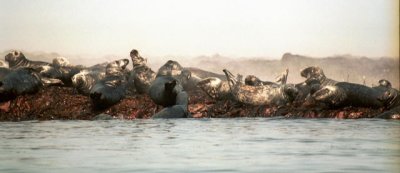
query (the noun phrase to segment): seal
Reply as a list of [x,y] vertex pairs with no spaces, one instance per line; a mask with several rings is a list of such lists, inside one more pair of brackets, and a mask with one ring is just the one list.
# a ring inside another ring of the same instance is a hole
[[253,86],[245,85],[239,81],[236,80],[234,75],[230,72],[225,69],[223,71],[227,77],[228,83],[230,87],[230,90],[233,96],[237,101],[245,104],[256,105],[284,105],[292,102],[296,98],[298,91],[294,85],[283,85],[276,87],[270,85],[262,86]]
[[4,61],[2,60],[0,60],[0,68],[9,68],[8,64]]
[[34,69],[30,68],[19,68],[17,69],[12,71],[3,78],[0,82],[0,102],[7,101],[12,99],[19,95],[36,93],[43,86],[42,83],[41,79],[39,75]]
[[90,98],[93,104],[97,108],[105,108],[113,105],[117,103],[125,97],[125,93],[127,85],[127,79],[125,69],[129,62],[129,59],[122,59],[113,62],[107,65],[106,70],[105,78],[98,81],[97,80],[95,84],[90,90]]
[[213,99],[218,101],[223,100],[233,99],[233,95],[231,94],[229,85],[227,81],[223,81],[220,79],[216,77],[209,77],[204,79],[203,79],[197,83],[197,86],[202,90],[210,97]]
[[160,76],[175,76],[180,75],[183,69],[183,68],[177,61],[169,60],[164,64],[164,65],[160,67],[157,73],[157,77]]
[[106,108],[113,105],[117,103],[125,97],[126,86],[127,82],[125,77],[123,76],[106,76],[105,78],[99,81],[97,81],[95,85],[91,88],[90,93],[90,98],[93,104],[96,108]]
[[257,77],[253,75],[248,75],[247,77],[246,75],[245,81],[245,85],[254,86],[260,86],[269,85],[278,86],[278,84],[273,82],[267,81],[263,81],[261,80]]
[[188,67],[183,69],[186,69],[184,70],[190,71],[192,76],[195,76],[201,79],[210,78],[208,77],[213,77],[218,78],[223,81],[226,81],[226,78],[224,74],[220,74],[208,71],[193,67]]
[[9,68],[14,69],[20,68],[27,67],[31,68],[39,72],[43,70],[43,66],[49,66],[50,64],[50,63],[39,61],[34,61],[28,60],[22,52],[18,51],[12,51],[5,56],[5,61],[7,61],[9,65]]
[[153,114],[153,118],[185,118],[190,117],[190,113],[188,111],[188,95],[183,89],[178,80],[170,76],[158,76],[152,84],[149,91],[150,98],[152,99],[155,104],[167,107],[154,115]]
[[[197,84],[201,79],[200,77],[195,74],[191,72],[190,68],[183,68],[177,61],[169,60],[159,69],[156,77],[163,76],[168,76],[173,77],[178,80],[184,89],[186,91],[190,91],[198,89]],[[196,70],[197,74],[203,75],[206,73],[207,74],[211,74],[204,71]]]
[[323,87],[319,90],[315,92],[312,96],[316,101],[327,104],[330,107],[335,108],[348,106],[361,107],[379,108],[385,105],[378,99],[384,94],[383,90],[376,89],[366,86],[358,84],[345,82],[339,82],[333,85],[328,85]]
[[176,98],[177,94],[183,91],[183,87],[180,85],[179,81],[174,78],[170,76],[160,76],[155,79],[155,80],[150,87],[149,92],[150,97],[153,101],[155,103],[164,107],[168,107],[176,104]]
[[111,74],[114,74],[119,75],[125,73],[125,69],[130,60],[127,59],[120,59],[122,60],[117,60],[108,64],[109,65],[109,69],[103,68],[105,69],[93,69],[91,68],[83,70],[76,74],[72,77],[72,85],[77,91],[79,93],[83,95],[89,95],[92,88],[95,84],[98,81],[102,79]]
[[64,57],[57,57],[53,59],[52,64],[54,67],[64,67],[69,66],[71,65],[68,59]]
[[306,83],[311,83],[310,80],[315,80],[319,82],[320,83],[320,87],[322,87],[330,85],[334,85],[339,82],[336,81],[331,79],[330,79],[326,77],[323,71],[320,67],[311,66],[306,68],[301,71],[301,76],[305,78],[306,78]]
[[61,80],[63,85],[66,86],[72,86],[73,84],[72,80],[73,76],[77,74],[83,70],[83,68],[79,66],[72,66],[66,58],[62,57],[58,57],[54,59],[53,60],[53,64],[49,66],[43,66],[43,69],[40,73],[41,76],[52,79],[57,79]]
[[377,115],[376,118],[389,119],[400,119],[400,106],[396,106],[398,107],[395,107],[389,110]]
[[163,109],[159,112],[153,115],[152,118],[156,119],[157,118],[191,118],[191,114],[188,111],[188,94],[184,91],[177,93],[175,105],[171,106],[172,107],[167,107]]
[[268,81],[263,81],[254,75],[250,75],[246,76],[245,81],[245,83],[246,85],[255,86],[272,85],[277,87],[277,86],[286,84],[289,70],[287,68],[282,74],[277,76],[276,78],[276,82],[279,82],[279,84],[274,82]]
[[133,49],[130,53],[131,58],[133,67],[129,75],[129,79],[128,80],[130,89],[132,85],[136,91],[137,92],[141,94],[148,93],[151,83],[155,80],[156,76],[156,74],[151,68],[146,65],[147,61],[148,60],[139,55],[139,53],[137,50]]

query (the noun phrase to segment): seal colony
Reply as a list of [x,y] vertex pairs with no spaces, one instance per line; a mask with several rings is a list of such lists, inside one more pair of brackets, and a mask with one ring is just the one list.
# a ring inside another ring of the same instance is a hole
[[51,63],[29,60],[21,51],[12,51],[5,56],[5,62],[0,60],[0,121],[11,121],[41,119],[98,119],[121,118],[125,119],[146,118],[175,118],[228,117],[254,116],[269,117],[274,116],[314,118],[373,118],[400,119],[400,92],[396,89],[391,87],[391,82],[384,79],[377,81],[377,86],[373,87],[347,82],[339,82],[326,76],[321,68],[313,66],[306,68],[299,73],[306,80],[298,84],[292,84],[287,81],[288,68],[277,78],[276,82],[264,81],[253,75],[249,75],[243,80],[242,74],[235,75],[227,69],[221,69],[221,74],[206,71],[198,68],[184,67],[174,60],[169,60],[155,72],[147,64],[147,59],[141,56],[137,50],[133,49],[130,53],[130,59],[132,63],[132,71],[126,68],[129,64],[129,59],[121,59],[110,62],[102,63],[89,67],[71,65],[65,57],[55,57]]

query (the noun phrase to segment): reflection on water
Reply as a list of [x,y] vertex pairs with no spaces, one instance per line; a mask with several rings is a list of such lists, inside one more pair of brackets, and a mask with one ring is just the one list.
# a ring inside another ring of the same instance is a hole
[[294,119],[273,119],[247,118],[245,119],[197,119],[114,121],[56,121],[34,122],[0,122],[0,172],[154,172],[317,172],[398,172],[400,163],[400,121],[372,120]]

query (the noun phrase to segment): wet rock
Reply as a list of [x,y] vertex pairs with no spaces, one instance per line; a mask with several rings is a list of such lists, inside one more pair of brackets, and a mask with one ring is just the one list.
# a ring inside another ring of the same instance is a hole
[[92,118],[94,119],[91,120],[111,120],[114,118],[112,116],[107,114],[102,113],[100,114],[99,114]]

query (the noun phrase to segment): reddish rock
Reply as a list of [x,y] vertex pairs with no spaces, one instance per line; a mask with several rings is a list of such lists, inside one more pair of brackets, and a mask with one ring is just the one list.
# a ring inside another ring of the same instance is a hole
[[[22,95],[11,101],[0,104],[0,121],[42,120],[51,120],[55,119],[62,120],[90,120],[97,115],[102,113],[110,115],[115,118],[126,119],[150,118],[153,114],[161,109],[157,107],[147,95],[137,95],[125,98],[117,104],[104,110],[95,110],[92,106],[89,98],[75,93],[72,88],[60,87],[47,87],[32,95]],[[351,107],[343,108],[338,110],[334,109],[322,109],[321,107],[308,103],[304,104],[300,102],[289,105],[277,107],[269,106],[256,106],[240,104],[233,101],[214,101],[201,91],[197,91],[189,92],[189,110],[194,118],[212,117],[217,118],[246,117],[264,117],[283,116],[287,118],[335,118],[339,119],[352,118],[371,118],[385,110],[379,109],[357,108]]]

